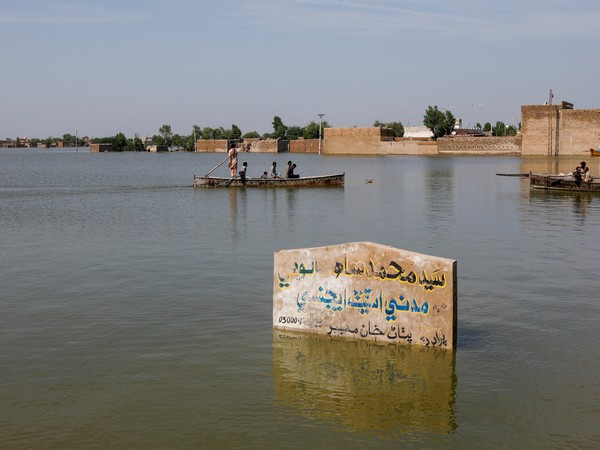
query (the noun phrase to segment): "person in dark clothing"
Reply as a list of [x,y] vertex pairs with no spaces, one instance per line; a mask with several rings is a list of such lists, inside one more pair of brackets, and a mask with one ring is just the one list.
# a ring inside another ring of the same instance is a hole
[[299,174],[295,174],[294,171],[296,167],[296,164],[292,164],[288,172],[288,178],[299,178],[300,176]]

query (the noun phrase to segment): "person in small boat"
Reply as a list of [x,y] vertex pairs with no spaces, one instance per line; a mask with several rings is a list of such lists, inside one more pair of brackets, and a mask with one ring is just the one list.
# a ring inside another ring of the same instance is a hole
[[264,171],[260,178],[262,179],[266,179],[268,178],[268,174],[265,170],[265,173]]
[[246,162],[245,161],[242,165],[242,169],[239,171],[239,175],[243,183],[244,181],[245,183],[247,172],[247,167],[248,163]]
[[300,176],[299,174],[295,174],[294,171],[296,168],[296,164],[292,164],[288,172],[288,178],[299,178]]
[[279,174],[277,172],[277,163],[275,162],[274,161],[270,169],[270,176],[273,178],[279,178]]
[[290,170],[292,167],[292,161],[288,161],[285,171],[285,176],[286,178],[290,178],[289,176]]
[[238,162],[237,157],[237,150],[235,146],[234,147],[233,145],[229,151],[229,160],[228,165],[230,169],[230,174],[232,178],[236,176],[237,170],[237,166]]
[[587,166],[585,161],[582,161],[579,166],[578,165],[573,173],[574,178],[578,181],[587,181],[585,182],[591,181],[591,177],[589,171],[589,167]]

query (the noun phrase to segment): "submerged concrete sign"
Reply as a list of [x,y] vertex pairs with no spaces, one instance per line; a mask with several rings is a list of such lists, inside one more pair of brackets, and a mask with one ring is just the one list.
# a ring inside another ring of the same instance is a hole
[[407,251],[369,242],[358,242],[324,247],[278,251],[274,255],[274,266],[273,326],[278,329],[303,331],[384,342],[392,342],[451,348],[456,346],[457,306],[456,261]]

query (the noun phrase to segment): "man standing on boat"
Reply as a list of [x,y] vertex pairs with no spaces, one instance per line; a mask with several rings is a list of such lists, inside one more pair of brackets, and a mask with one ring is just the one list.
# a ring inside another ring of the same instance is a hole
[[232,178],[236,176],[237,172],[237,166],[238,162],[237,157],[237,151],[235,146],[234,144],[229,151],[229,160],[228,165],[230,169],[230,174]]

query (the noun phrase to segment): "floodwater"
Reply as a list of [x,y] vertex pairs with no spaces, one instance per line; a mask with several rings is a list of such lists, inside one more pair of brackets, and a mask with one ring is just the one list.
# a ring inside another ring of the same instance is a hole
[[[281,167],[291,158],[305,174],[347,173],[345,189],[191,189],[193,173],[202,174],[221,162],[224,154],[93,154],[68,150],[0,150],[0,448],[14,448],[600,448],[600,326],[600,239],[600,195],[530,191],[526,180],[494,174],[536,171],[571,171],[582,158],[450,157],[342,157],[242,154],[251,177],[260,175],[275,158]],[[373,344],[272,331],[273,252],[282,249],[321,246],[355,241],[368,241],[458,260],[458,344],[457,351]],[[600,175],[599,161],[588,159],[593,174]],[[223,166],[215,174],[226,175]]]

